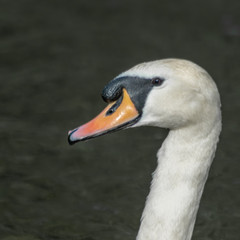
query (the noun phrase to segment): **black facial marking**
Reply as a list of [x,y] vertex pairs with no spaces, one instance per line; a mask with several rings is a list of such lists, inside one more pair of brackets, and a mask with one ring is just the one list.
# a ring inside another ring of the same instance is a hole
[[149,78],[145,78],[130,76],[125,76],[127,77],[122,77],[116,78],[109,82],[104,88],[102,92],[102,96],[103,100],[107,102],[111,102],[117,100],[122,94],[122,89],[125,88],[138,111],[141,114],[147,97],[149,93],[154,86],[156,84],[152,84],[153,79]]

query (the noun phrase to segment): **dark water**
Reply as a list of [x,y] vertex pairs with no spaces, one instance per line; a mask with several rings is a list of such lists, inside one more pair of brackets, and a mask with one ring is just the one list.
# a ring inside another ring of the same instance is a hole
[[134,129],[117,133],[70,147],[67,143],[67,131],[92,118],[105,106],[100,97],[102,87],[117,74],[139,62],[169,57],[185,58],[196,62],[208,70],[215,80],[221,93],[223,108],[223,130],[214,163],[211,170],[199,211],[193,238],[197,240],[239,240],[239,177],[239,146],[240,46],[240,1],[234,1],[144,1],[110,0],[106,1],[22,0],[0,0],[0,156],[0,240],[38,240],[43,239],[80,240],[135,239],[139,225],[139,221],[149,187],[152,172],[156,165],[156,152],[166,135],[165,131],[152,128]]

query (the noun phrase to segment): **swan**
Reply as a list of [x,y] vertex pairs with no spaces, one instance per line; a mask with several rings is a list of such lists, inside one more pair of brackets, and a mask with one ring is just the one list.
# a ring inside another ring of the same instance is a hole
[[102,92],[102,97],[109,105],[95,118],[89,122],[68,132],[68,142],[72,144],[105,134],[126,128],[144,126],[154,126],[169,129],[169,133],[157,154],[158,164],[154,172],[150,190],[141,219],[137,240],[187,240],[191,239],[192,234],[201,197],[211,164],[214,157],[221,130],[221,106],[219,93],[213,80],[205,70],[191,61],[180,59],[164,59],[139,64],[117,76],[105,86]]

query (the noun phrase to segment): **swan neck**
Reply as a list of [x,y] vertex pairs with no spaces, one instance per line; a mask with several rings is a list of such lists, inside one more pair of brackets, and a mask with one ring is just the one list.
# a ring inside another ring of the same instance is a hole
[[168,135],[157,154],[158,158],[158,165],[153,175],[150,193],[147,199],[144,211],[142,217],[140,229],[136,240],[190,240],[192,235],[200,200],[208,174],[210,166],[214,157],[216,146],[221,128],[221,122],[218,122],[211,128],[199,131],[199,126],[194,126],[184,129],[171,130]]

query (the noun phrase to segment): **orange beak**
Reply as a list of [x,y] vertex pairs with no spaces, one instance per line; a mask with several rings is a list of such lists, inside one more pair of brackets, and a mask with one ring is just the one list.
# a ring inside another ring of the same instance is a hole
[[73,130],[68,132],[68,138],[69,144],[73,144],[79,141],[83,141],[92,138],[109,133],[110,132],[116,131],[129,126],[133,125],[139,119],[139,114],[135,106],[127,92],[124,88],[122,95],[117,101],[111,103],[96,117],[89,122]]

